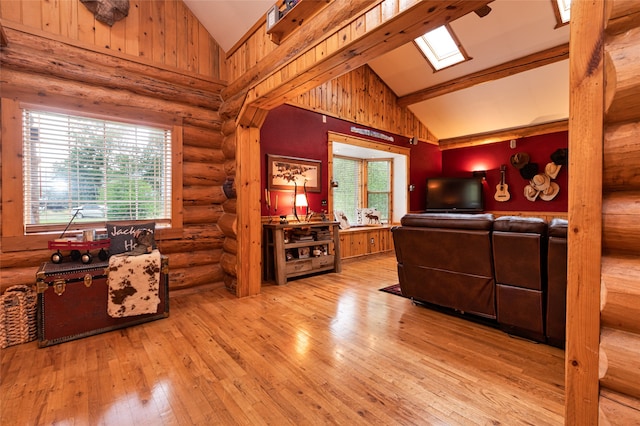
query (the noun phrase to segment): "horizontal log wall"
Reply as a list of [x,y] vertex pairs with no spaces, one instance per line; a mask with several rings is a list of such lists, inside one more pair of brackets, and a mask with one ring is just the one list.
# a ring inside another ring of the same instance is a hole
[[[2,70],[2,97],[47,107],[70,108],[107,116],[170,124],[181,133],[177,139],[182,141],[179,169],[183,170],[178,179],[181,187],[173,189],[181,199],[174,206],[179,212],[183,223],[173,230],[158,229],[156,236],[159,250],[169,257],[170,289],[210,284],[224,285],[225,273],[222,266],[225,251],[233,251],[233,244],[225,244],[225,234],[218,225],[228,211],[235,211],[235,200],[228,197],[225,187],[228,177],[235,174],[235,162],[224,151],[234,152],[233,144],[229,146],[222,134],[223,123],[215,109],[221,102],[220,92],[225,86],[218,81],[162,67],[142,66],[137,62],[79,47],[75,44],[55,43],[55,49],[50,48],[51,39],[23,31],[12,27],[4,26],[9,45],[0,51],[0,66]],[[3,225],[0,273],[0,291],[17,284],[33,284],[39,264],[48,260],[51,253],[46,247],[46,236],[25,237],[21,235],[6,238],[6,229]],[[3,122],[0,143],[1,151],[19,151],[20,138],[5,137],[5,132],[13,123]],[[4,225],[9,221],[21,221],[21,217],[8,217],[6,205],[0,204],[0,219]],[[20,198],[21,188],[11,188],[12,198]],[[107,84],[100,80],[110,73],[114,76]],[[9,182],[0,181],[5,197]],[[85,70],[82,74],[69,71],[79,67]],[[146,88],[138,87],[141,81],[145,82]]]
[[397,97],[367,64],[346,74],[321,85],[298,97],[288,103],[302,108],[385,131],[409,137],[415,136],[424,141],[438,142],[437,140],[409,109],[397,105]]
[[640,167],[640,61],[637,47],[640,41],[640,3],[621,0],[607,2],[607,19],[605,43],[605,123],[603,167],[603,250],[601,285],[601,322],[599,371],[600,381],[600,417],[602,424],[636,424],[640,415],[640,327],[638,321],[640,310],[640,211],[638,200],[640,193],[640,180],[637,172]]
[[136,57],[149,63],[172,67],[218,79],[225,79],[224,52],[184,3],[179,0],[130,0],[129,15],[111,26],[96,20],[92,13],[78,0],[39,1],[35,0],[13,0],[0,2],[0,17],[5,25],[10,22],[23,25],[33,30],[44,31],[49,37],[76,41],[84,45],[90,45],[100,49],[107,49],[113,53]]

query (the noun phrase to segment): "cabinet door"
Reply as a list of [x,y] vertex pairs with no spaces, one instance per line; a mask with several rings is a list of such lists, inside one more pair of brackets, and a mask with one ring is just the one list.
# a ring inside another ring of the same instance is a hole
[[370,254],[377,253],[381,251],[380,240],[380,230],[372,230],[367,233],[368,239],[368,253]]

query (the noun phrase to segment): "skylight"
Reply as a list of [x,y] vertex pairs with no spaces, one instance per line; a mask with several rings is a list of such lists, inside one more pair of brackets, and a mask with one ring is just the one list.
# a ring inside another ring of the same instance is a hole
[[562,23],[565,24],[569,22],[570,20],[570,12],[571,0],[556,0],[557,2],[558,9]]
[[465,61],[467,58],[461,50],[449,29],[445,24],[419,37],[414,40],[417,45],[430,62],[436,71],[440,70],[449,66]]

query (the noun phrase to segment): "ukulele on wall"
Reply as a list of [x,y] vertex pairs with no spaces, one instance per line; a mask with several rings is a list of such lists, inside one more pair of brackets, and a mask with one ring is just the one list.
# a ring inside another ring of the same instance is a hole
[[495,200],[500,202],[504,202],[510,200],[510,194],[508,191],[508,186],[505,182],[505,175],[506,165],[502,165],[500,170],[501,174],[501,179],[500,183],[496,187],[496,192],[494,196]]

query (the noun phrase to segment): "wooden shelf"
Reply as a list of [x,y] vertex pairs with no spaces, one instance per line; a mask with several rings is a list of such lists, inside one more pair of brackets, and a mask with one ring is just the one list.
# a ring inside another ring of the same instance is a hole
[[291,34],[298,27],[306,20],[313,16],[333,0],[299,0],[297,4],[283,15],[275,24],[269,28],[268,26],[267,32],[274,43],[279,44]]
[[[279,285],[286,284],[288,278],[320,272],[341,272],[340,243],[338,229],[338,222],[310,222],[308,223],[282,224],[264,224],[263,255],[264,276],[265,280],[273,280]],[[330,238],[324,238],[315,240],[288,242],[288,235],[299,229],[311,228],[311,230],[326,229],[330,234]],[[313,247],[318,247],[320,255],[313,255]],[[304,257],[299,253],[301,248],[308,248]],[[287,253],[291,254],[288,258]]]

